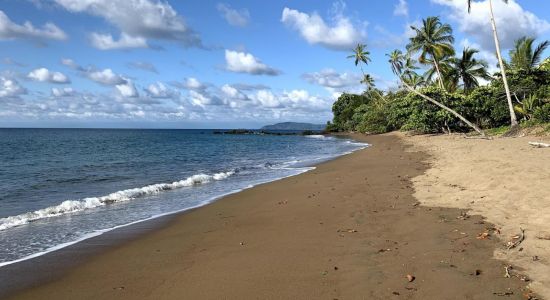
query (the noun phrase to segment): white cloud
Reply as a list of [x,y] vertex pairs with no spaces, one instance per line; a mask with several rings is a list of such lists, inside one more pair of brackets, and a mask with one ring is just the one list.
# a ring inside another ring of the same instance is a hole
[[248,101],[249,99],[245,94],[236,88],[227,84],[226,84],[221,87],[221,90],[225,96],[232,100],[235,100]]
[[0,98],[16,98],[19,96],[27,93],[27,90],[20,85],[19,84],[15,79],[7,78],[9,77],[0,76]]
[[64,74],[59,72],[51,71],[45,68],[40,68],[33,70],[26,76],[30,79],[41,82],[46,82],[60,84],[64,84],[69,83],[71,82],[69,78],[65,75]]
[[96,48],[102,50],[122,49],[137,48],[147,48],[148,46],[146,39],[142,37],[133,37],[123,32],[118,40],[115,40],[112,35],[108,34],[91,33],[90,38],[91,44]]
[[64,88],[52,88],[51,91],[52,96],[57,97],[69,97],[77,95],[76,91],[73,90],[75,89],[68,87]]
[[123,77],[124,83],[115,85],[115,87],[119,94],[124,97],[129,98],[134,98],[139,97],[138,91],[137,90],[135,86],[131,80],[124,78]]
[[184,20],[173,8],[167,1],[145,0],[55,0],[55,2],[71,12],[81,12],[100,17],[117,27],[121,32],[121,39],[115,40],[111,35],[103,35],[95,34],[98,38],[96,46],[103,47],[102,49],[111,49],[137,47],[146,47],[146,39],[166,40],[175,41],[187,47],[194,46],[202,46],[201,40],[195,32],[185,24]]
[[220,13],[230,25],[240,27],[244,27],[248,25],[250,17],[249,11],[246,9],[242,9],[238,10],[233,8],[227,4],[219,3],[217,6],[217,8]]
[[153,98],[159,98],[163,99],[174,98],[180,95],[177,91],[176,91],[167,87],[166,85],[160,82],[156,82],[158,83],[150,84],[144,91],[148,94],[147,95]]
[[395,5],[393,14],[396,16],[401,16],[408,17],[409,13],[408,6],[408,4],[406,0],[399,0],[399,2]]
[[343,72],[345,73],[339,73],[332,69],[324,69],[319,72],[315,72],[303,74],[302,78],[311,83],[325,87],[336,88],[342,88],[351,86],[358,85],[362,77],[358,74],[352,73]]
[[[511,48],[515,40],[525,35],[536,36],[540,35],[550,30],[550,24],[548,21],[541,19],[531,12],[525,10],[514,0],[510,0],[508,4],[501,1],[493,1],[495,18],[499,34],[501,45],[504,48]],[[450,9],[450,17],[459,24],[459,30],[470,36],[474,37],[476,42],[480,44],[483,49],[489,51],[494,51],[494,46],[489,14],[489,0],[479,1],[473,1],[470,15],[467,10],[466,1],[462,0],[430,0],[434,3],[446,6]]]
[[28,21],[27,21],[21,25],[15,23],[11,21],[7,15],[0,9],[0,40],[5,39],[19,39],[42,40],[46,39],[61,40],[67,40],[67,35],[58,27],[52,23],[45,23],[42,27],[38,28]]
[[264,107],[270,108],[274,108],[281,107],[281,103],[280,102],[271,91],[267,90],[259,90],[254,96],[254,101],[258,104]]
[[100,84],[107,85],[123,85],[127,83],[127,80],[125,79],[121,76],[113,72],[111,69],[107,68],[108,69],[100,70],[92,70],[87,72],[86,76],[90,79]]
[[198,106],[203,107],[213,105],[220,105],[224,104],[222,100],[218,97],[214,95],[210,94],[205,91],[200,91],[190,90],[189,93],[189,97],[191,101],[192,104]]
[[227,50],[225,50],[226,70],[233,72],[242,73],[246,73],[254,75],[269,75],[274,76],[280,74],[280,71],[277,70],[262,63],[260,60],[249,53]]
[[281,21],[286,25],[298,31],[303,38],[310,44],[318,44],[331,49],[344,50],[348,50],[366,39],[366,23],[354,25],[350,19],[342,14],[342,12],[337,12],[333,18],[333,24],[327,24],[316,12],[309,14],[285,7],[283,10]]
[[201,90],[205,89],[205,85],[201,83],[198,79],[191,77],[186,79],[183,86],[188,89],[193,90]]

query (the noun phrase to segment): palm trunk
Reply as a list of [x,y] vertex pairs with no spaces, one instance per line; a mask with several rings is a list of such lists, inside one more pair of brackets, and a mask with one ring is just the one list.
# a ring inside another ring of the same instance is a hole
[[401,76],[399,76],[401,81],[406,88],[411,92],[434,104],[439,107],[449,112],[458,118],[481,135],[481,136],[485,137],[485,133],[476,125],[472,123],[465,118],[457,112],[456,111],[441,103],[437,101],[432,98],[425,95],[419,92],[406,83]]
[[436,69],[436,71],[438,75],[439,84],[441,89],[445,90],[444,84],[442,78],[442,77],[436,57],[433,54],[432,56],[434,63],[434,65]]
[[508,84],[505,68],[502,57],[501,52],[498,34],[495,20],[493,10],[492,0],[489,0],[490,12],[491,18],[491,22],[496,49],[498,59],[504,85],[508,104],[510,114],[511,122],[511,128],[513,129],[518,126],[518,121],[514,109],[511,96],[510,90]]

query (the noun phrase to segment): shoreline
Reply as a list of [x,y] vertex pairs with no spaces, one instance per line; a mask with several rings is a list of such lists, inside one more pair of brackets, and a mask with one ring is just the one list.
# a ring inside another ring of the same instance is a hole
[[[87,234],[76,240],[60,244],[44,250],[12,261],[0,262],[0,272],[3,267],[33,259],[52,253],[85,241],[91,239],[98,237],[104,234],[130,226],[134,226],[143,222],[150,222],[160,218],[167,218],[208,205],[223,198],[263,184],[267,184],[276,181],[295,176],[314,170],[317,165],[327,162],[366,148],[370,145],[362,142],[363,146],[354,150],[329,157],[321,157],[314,159],[300,167],[294,167],[290,169],[296,170],[297,173],[276,178],[271,178],[265,181],[257,182],[253,184],[224,193],[207,199],[196,205],[156,215],[126,224],[119,225],[109,228],[99,230]],[[348,134],[339,135],[334,135],[340,138],[349,138],[350,142],[354,142],[361,143],[354,139]]]
[[[82,258],[46,282],[23,289],[13,295],[15,299],[30,299],[38,297],[83,298],[175,298],[183,291],[192,298],[245,298],[310,297],[315,295],[321,298],[344,298],[361,295],[377,298],[390,298],[399,294],[419,298],[450,293],[466,295],[489,295],[507,288],[513,289],[518,300],[526,283],[513,279],[502,280],[501,263],[491,257],[497,241],[477,241],[471,236],[486,225],[479,216],[474,216],[468,221],[454,220],[462,212],[458,209],[415,207],[410,180],[427,169],[425,153],[405,153],[406,146],[396,137],[386,135],[366,138],[375,141],[371,147],[319,164],[315,170],[253,187],[198,208],[157,219],[161,225],[124,240]],[[452,228],[461,225],[458,237],[464,232],[471,244],[458,246],[453,240],[457,234]],[[426,246],[440,247],[441,243],[449,244],[432,256],[426,257]],[[456,263],[441,262],[465,255],[472,261]],[[414,273],[418,280],[410,283],[403,279],[407,272]],[[87,241],[114,236],[115,230]],[[456,286],[430,286],[433,282],[447,283]],[[483,268],[480,274],[469,275],[476,267]],[[0,278],[9,278],[9,273],[0,269]],[[476,291],[482,287],[493,287],[493,291]],[[418,226],[417,222],[427,222],[428,227]],[[73,257],[86,254],[74,251]],[[34,259],[29,261],[29,270],[33,267]]]

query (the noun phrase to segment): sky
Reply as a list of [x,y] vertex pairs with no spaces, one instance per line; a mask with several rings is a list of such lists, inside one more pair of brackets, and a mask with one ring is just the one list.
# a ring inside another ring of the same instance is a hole
[[[392,74],[385,55],[395,49],[404,49],[411,34],[410,26],[419,26],[423,17],[436,16],[453,26],[457,49],[467,46],[479,49],[481,58],[486,59],[495,71],[494,45],[488,15],[488,0],[474,2],[471,13],[467,13],[466,0],[408,0],[268,1],[246,0],[237,1],[93,0],[0,0],[0,127],[92,127],[137,128],[255,128],[267,124],[288,121],[324,123],[332,118],[331,106],[342,92],[360,93],[364,88],[359,82],[362,76],[361,71],[347,57],[356,44],[365,43],[371,53],[371,63],[363,69],[375,78],[377,87],[385,90],[397,87],[397,80]],[[496,20],[505,54],[516,39],[525,35],[536,37],[540,41],[550,39],[550,0],[510,0],[507,5],[502,1],[494,0]]]

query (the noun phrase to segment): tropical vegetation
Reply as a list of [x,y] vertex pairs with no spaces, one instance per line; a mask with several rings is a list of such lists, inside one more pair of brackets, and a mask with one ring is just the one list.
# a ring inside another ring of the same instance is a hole
[[[326,126],[329,131],[357,131],[371,133],[380,133],[396,130],[404,130],[422,133],[459,132],[474,131],[483,136],[488,129],[507,126],[509,134],[517,133],[520,124],[550,123],[550,57],[543,56],[550,45],[549,41],[537,42],[535,38],[527,36],[518,39],[508,54],[508,59],[502,57],[495,23],[491,21],[497,53],[498,65],[494,66],[495,72],[491,74],[489,64],[480,57],[477,49],[466,47],[457,51],[454,46],[453,27],[441,21],[439,17],[427,17],[419,27],[412,26],[413,34],[404,50],[397,49],[387,54],[389,65],[399,83],[398,88],[388,91],[383,91],[376,88],[374,76],[366,73],[363,66],[367,67],[371,60],[367,46],[359,43],[348,58],[353,59],[355,65],[360,67],[363,74],[361,82],[367,86],[362,94],[342,94],[334,104],[332,110],[335,118]],[[491,14],[492,17],[492,2],[489,2]],[[469,11],[471,1],[467,1]]]

